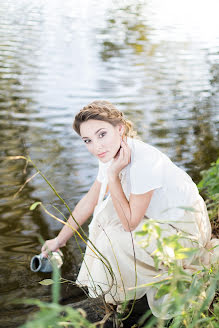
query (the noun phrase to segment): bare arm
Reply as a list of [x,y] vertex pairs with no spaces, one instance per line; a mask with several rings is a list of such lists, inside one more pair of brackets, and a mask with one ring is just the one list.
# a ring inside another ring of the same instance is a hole
[[117,213],[123,226],[126,231],[131,231],[135,229],[143,218],[151,200],[153,194],[153,190],[143,194],[138,195],[134,194],[130,195],[129,202],[127,199],[123,191],[120,180],[118,176],[111,176],[109,179],[109,187],[112,200]]
[[[96,205],[98,201],[99,194],[101,185],[101,183],[96,180],[88,192],[78,203],[74,209],[71,216],[69,217],[68,222],[73,228],[77,230],[78,226],[72,217],[73,216],[80,226],[83,225],[92,214]],[[64,246],[68,240],[73,234],[74,233],[72,229],[65,225],[64,226],[58,235],[58,239],[60,247]]]
[[153,190],[150,191],[143,194],[135,195],[137,194],[131,194],[128,201],[123,191],[119,177],[120,171],[130,163],[131,159],[131,153],[130,149],[124,139],[121,144],[121,148],[108,170],[109,188],[114,207],[125,230],[130,231],[134,230],[138,225],[142,219],[150,203],[153,194]]
[[72,215],[80,226],[87,221],[87,220],[92,214],[96,205],[97,205],[101,184],[101,183],[96,180],[95,181],[85,196],[78,202],[73,211],[71,217],[70,215],[68,219],[68,223],[73,229],[65,225],[63,227],[56,238],[46,241],[43,246],[41,250],[45,257],[48,253],[47,250],[53,251],[57,250],[61,247],[65,246],[66,242],[73,236],[74,230],[78,230],[78,226],[72,217]]

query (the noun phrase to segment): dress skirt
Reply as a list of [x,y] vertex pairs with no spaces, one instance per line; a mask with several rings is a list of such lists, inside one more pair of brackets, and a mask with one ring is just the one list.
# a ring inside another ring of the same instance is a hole
[[[118,304],[126,300],[138,299],[146,294],[150,308],[155,316],[159,316],[159,306],[165,301],[166,296],[162,297],[156,301],[155,296],[156,290],[154,287],[146,286],[135,288],[135,287],[155,282],[167,276],[167,267],[161,263],[157,269],[155,265],[153,252],[157,249],[157,240],[156,235],[152,236],[149,243],[146,247],[142,247],[141,241],[146,237],[134,234],[138,231],[141,231],[143,225],[149,219],[145,218],[134,231],[130,232],[125,231],[114,209],[111,198],[109,196],[108,199],[102,202],[101,207],[93,218],[89,226],[89,240],[81,267],[76,282],[79,286],[88,286],[89,294],[92,298],[102,295],[107,303]],[[179,260],[184,269],[192,272],[202,267],[202,264],[207,265],[218,256],[218,247],[215,252],[207,250],[218,244],[219,240],[211,240],[211,228],[205,204],[201,196],[196,202],[193,207],[196,211],[185,210],[184,215],[179,222],[170,223],[159,221],[155,223],[161,228],[163,238],[183,232],[188,238],[183,238],[179,241],[183,247],[194,247],[199,249],[192,258]],[[172,316],[167,313],[163,319],[167,319]]]

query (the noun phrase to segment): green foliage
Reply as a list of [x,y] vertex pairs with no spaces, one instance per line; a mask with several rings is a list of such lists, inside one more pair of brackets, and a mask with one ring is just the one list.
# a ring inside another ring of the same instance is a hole
[[196,268],[189,272],[184,268],[181,261],[185,260],[190,263],[200,248],[187,248],[183,247],[183,240],[189,237],[181,232],[171,236],[166,237],[158,226],[158,222],[148,219],[141,230],[135,234],[143,239],[140,242],[143,247],[147,247],[152,240],[156,240],[157,248],[151,255],[153,256],[155,265],[158,268],[163,268],[163,274],[157,275],[158,281],[137,287],[144,287],[152,288],[156,291],[154,300],[159,301],[163,296],[166,300],[157,305],[157,310],[160,314],[160,317],[164,317],[167,314],[174,317],[168,323],[161,319],[154,317],[151,325],[147,322],[145,328],[150,327],[165,328],[163,327],[180,328],[210,328],[219,327],[219,306],[216,302],[211,306],[211,310],[209,310],[211,304],[217,291],[219,283],[219,265],[215,264],[208,268],[203,265]]
[[[166,278],[157,282],[145,285],[145,286],[157,288],[155,299],[158,300],[166,296],[165,302],[160,307],[160,314],[172,313],[175,316],[168,323],[163,320],[154,318],[151,325],[147,323],[144,328],[155,327],[162,328],[166,327],[175,328],[214,328],[219,327],[219,310],[218,297],[214,297],[218,290],[219,282],[219,267],[218,263],[208,268],[203,266],[198,270],[189,273],[181,266],[180,261],[185,260],[190,261],[198,250],[194,248],[184,248],[181,243],[186,236],[180,233],[169,237],[163,237],[162,233],[157,222],[148,219],[142,230],[137,233],[138,236],[143,238],[141,242],[142,247],[147,247],[154,238],[157,242],[157,248],[153,254],[155,266],[158,269],[160,265],[166,266],[168,274]],[[207,206],[209,215],[211,219],[215,219],[217,216],[219,197],[219,158],[209,169],[202,172],[202,179],[198,185],[199,189],[207,199]],[[194,209],[184,208],[191,211]]]
[[52,303],[43,302],[36,299],[32,299],[24,300],[24,304],[30,304],[35,305],[40,309],[35,314],[32,319],[19,328],[52,328],[61,327],[84,328],[94,328],[94,325],[87,321],[85,312],[82,310],[76,310],[69,306],[63,306],[58,304],[60,292],[60,276],[58,267],[53,263],[53,279],[45,279],[39,283],[45,285],[52,285]]
[[41,202],[37,202],[33,203],[30,207],[31,212],[32,211],[36,209],[37,206],[41,204]]
[[[82,309],[80,314],[71,308],[64,306],[62,307],[58,304],[60,292],[60,282],[66,279],[61,278],[58,269],[55,265],[53,268],[53,279],[47,279],[40,282],[43,285],[52,285],[52,304],[40,302],[39,300],[25,300],[26,303],[31,304],[35,304],[39,306],[40,310],[36,315],[35,319],[29,323],[21,326],[27,328],[28,327],[50,328],[63,326],[64,327],[95,327],[85,320],[85,314]],[[17,196],[27,183],[38,174],[39,174],[48,185],[54,193],[60,200],[65,206],[74,221],[78,226],[78,230],[73,229],[71,225],[64,221],[58,218],[54,215],[48,211],[42,202],[35,202],[30,206],[30,210],[35,210],[39,204],[49,216],[67,226],[73,230],[81,239],[86,245],[89,240],[90,247],[93,252],[101,261],[108,271],[112,279],[112,286],[114,281],[114,273],[111,266],[109,261],[107,259],[96,247],[89,239],[85,232],[72,215],[72,212],[67,204],[58,193],[51,183],[48,180],[45,176],[38,168],[31,159],[30,157],[18,156],[12,156],[7,159],[12,160],[16,160],[20,159],[25,160],[27,165],[30,164],[36,169],[37,173],[33,175],[30,179],[27,179],[25,183],[19,190],[15,195]],[[54,206],[55,209],[67,220],[67,218]],[[77,244],[82,254],[81,247],[76,238]],[[65,314],[64,317],[60,314],[62,310]]]
[[203,191],[202,190],[206,191],[208,198],[209,196],[212,200],[213,199],[219,194],[219,157],[216,162],[217,163],[212,163],[210,168],[201,172],[202,178],[198,185],[199,190]]
[[19,327],[22,328],[52,328],[61,327],[82,328],[94,328],[95,326],[87,321],[85,317],[85,313],[74,309],[69,306],[62,306],[58,304],[54,303],[48,303],[33,299],[30,299],[24,302],[28,304],[36,305],[40,310],[35,314],[34,318],[30,321]]
[[43,285],[47,286],[52,284],[55,282],[51,279],[45,279],[39,282],[42,286]]
[[[167,237],[163,236],[163,232],[158,223],[152,220],[147,220],[141,231],[137,232],[136,235],[141,238],[141,246],[148,247],[153,238],[157,240],[157,248],[152,254],[156,268],[162,267],[166,267],[166,275],[162,276],[156,282],[143,285],[156,290],[155,299],[159,301],[162,297],[166,297],[165,301],[160,307],[160,315],[170,313],[175,317],[167,322],[163,320],[155,317],[148,321],[144,328],[154,327],[159,328],[169,327],[172,328],[214,328],[219,327],[219,305],[216,301],[211,304],[218,287],[219,279],[219,269],[218,264],[205,269],[204,265],[192,273],[188,273],[182,266],[182,261],[189,260],[193,258],[198,249],[183,247],[182,243],[183,239],[187,237],[182,233]],[[87,321],[84,312],[75,310],[68,306],[62,306],[58,304],[60,292],[60,277],[58,269],[54,267],[52,279],[46,279],[40,283],[43,285],[52,285],[52,303],[46,303],[39,300],[26,300],[25,304],[34,304],[40,308],[32,320],[19,327],[21,328],[29,328],[82,327],[94,328],[95,326]],[[215,215],[219,198],[219,158],[217,162],[212,164],[210,169],[202,172],[203,177],[198,186],[199,190],[204,192],[211,202],[209,206],[211,215]],[[39,205],[43,206],[39,201],[32,205],[30,209],[33,210]],[[57,195],[61,199],[55,190],[42,174],[40,173]],[[183,208],[192,212],[192,208]]]
[[52,275],[54,283],[52,285],[52,297],[53,303],[57,303],[57,305],[59,301],[60,289],[60,273],[58,267],[55,262],[52,262],[53,270],[53,275]]
[[139,242],[141,246],[147,248],[152,240],[156,240],[157,245],[157,249],[152,254],[154,258],[156,268],[158,269],[158,267],[161,262],[168,267],[170,272],[175,269],[175,264],[176,260],[181,260],[194,255],[198,250],[198,248],[186,248],[182,246],[180,241],[188,237],[184,233],[180,232],[178,234],[169,236],[167,237],[163,237],[162,230],[157,222],[149,218],[142,228],[142,231],[136,232],[136,236],[144,237]]
[[219,157],[216,162],[217,163],[212,163],[210,168],[201,172],[202,178],[198,185],[199,190],[207,199],[207,205],[209,216],[212,221],[213,218],[214,220],[217,215],[219,199]]

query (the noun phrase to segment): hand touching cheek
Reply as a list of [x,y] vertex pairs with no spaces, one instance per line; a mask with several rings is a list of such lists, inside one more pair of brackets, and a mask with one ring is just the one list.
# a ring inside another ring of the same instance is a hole
[[114,158],[109,168],[108,169],[108,177],[114,177],[118,176],[122,169],[128,165],[130,163],[131,159],[131,151],[128,145],[125,141],[122,141],[121,143],[121,147],[120,149]]

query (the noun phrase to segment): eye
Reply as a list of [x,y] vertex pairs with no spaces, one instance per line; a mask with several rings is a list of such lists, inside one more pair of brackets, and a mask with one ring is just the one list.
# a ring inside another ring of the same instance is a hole
[[85,139],[84,142],[85,143],[87,144],[91,142],[91,140],[89,139]]
[[106,135],[106,132],[103,132],[99,134],[99,137],[102,138]]

